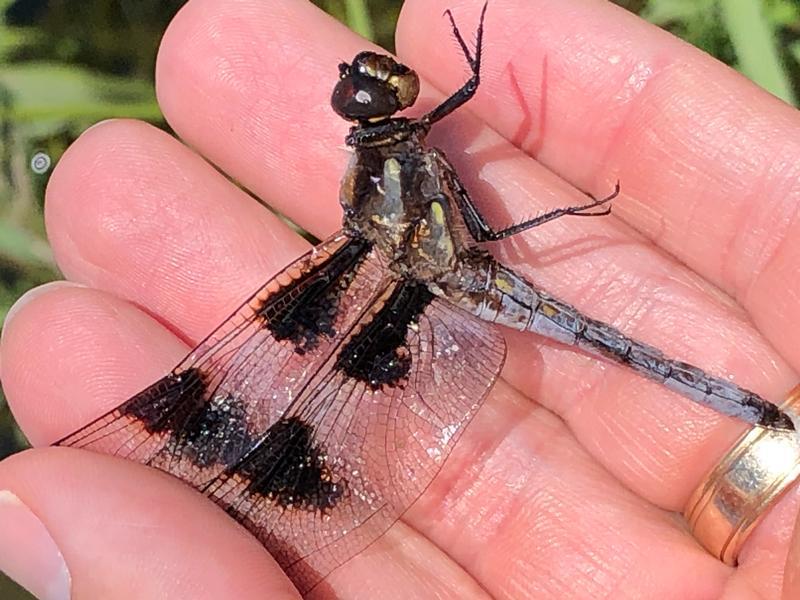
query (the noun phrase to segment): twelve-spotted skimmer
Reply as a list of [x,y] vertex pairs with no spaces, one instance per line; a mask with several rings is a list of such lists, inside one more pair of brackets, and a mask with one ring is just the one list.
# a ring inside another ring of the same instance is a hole
[[558,209],[507,229],[495,230],[484,220],[443,153],[424,142],[431,126],[468,101],[479,87],[484,9],[473,55],[448,12],[456,38],[472,71],[472,78],[441,105],[417,120],[393,116],[414,103],[420,87],[417,73],[388,56],[365,51],[341,66],[331,102],[336,113],[354,124],[346,140],[354,155],[341,184],[340,201],[344,209],[343,229],[276,275],[196,348],[170,374],[59,443],[111,453],[162,469],[184,480],[224,507],[265,545],[303,593],[386,531],[429,485],[498,376],[506,354],[500,326],[534,332],[628,366],[699,403],[754,424],[792,430],[791,420],[773,405],[753,393],[683,362],[678,362],[557,300],[497,261],[480,244],[501,239],[561,217],[609,214],[609,202],[619,193],[578,206]]

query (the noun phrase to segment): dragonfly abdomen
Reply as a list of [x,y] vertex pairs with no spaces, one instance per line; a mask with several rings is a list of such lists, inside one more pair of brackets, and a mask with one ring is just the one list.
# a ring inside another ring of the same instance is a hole
[[626,366],[695,402],[750,423],[773,428],[794,429],[791,420],[773,404],[754,393],[724,379],[713,376],[693,365],[666,357],[660,350],[630,338],[611,325],[588,317],[572,306],[552,297],[506,267],[495,263],[486,272],[486,286],[481,301],[474,304],[473,312],[482,319],[522,331],[530,331],[568,345],[576,346],[587,352]]

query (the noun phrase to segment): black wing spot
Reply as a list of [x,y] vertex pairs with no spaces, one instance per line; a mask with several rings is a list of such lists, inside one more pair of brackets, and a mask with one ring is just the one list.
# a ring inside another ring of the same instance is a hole
[[237,460],[242,449],[251,444],[247,426],[245,406],[228,395],[216,395],[207,399],[208,386],[202,372],[194,367],[178,373],[172,373],[137,395],[121,408],[122,414],[136,418],[150,434],[171,434],[165,446],[201,467],[220,463],[228,465]]
[[314,440],[314,428],[297,417],[279,419],[269,428],[261,442],[250,457],[234,471],[239,475],[250,480],[247,491],[266,497],[281,508],[325,512],[335,506],[345,491],[345,480],[334,481],[324,450]]
[[207,388],[207,384],[201,371],[196,368],[190,368],[178,373],[171,373],[133,397],[120,408],[120,414],[138,419],[148,433],[155,434],[172,432],[180,425],[195,411],[204,405]]
[[398,386],[411,370],[412,356],[406,340],[408,329],[416,323],[419,317],[434,297],[425,284],[404,281],[396,287],[384,305],[362,329],[345,344],[340,353],[335,366],[348,376],[366,383],[373,389],[378,389],[384,386]]
[[215,464],[232,465],[241,457],[242,449],[250,447],[253,442],[248,430],[246,409],[243,403],[228,395],[214,395],[206,403],[201,410],[190,416],[183,428],[173,434],[169,442],[170,446],[177,450],[184,456],[200,467],[207,467]]
[[295,344],[295,351],[299,354],[303,354],[317,345],[320,336],[333,337],[336,333],[334,325],[340,302],[352,282],[359,264],[366,256],[370,247],[368,241],[357,239],[351,239],[325,262],[303,274],[299,279],[284,287],[267,298],[257,312],[273,335],[278,341],[289,340]]

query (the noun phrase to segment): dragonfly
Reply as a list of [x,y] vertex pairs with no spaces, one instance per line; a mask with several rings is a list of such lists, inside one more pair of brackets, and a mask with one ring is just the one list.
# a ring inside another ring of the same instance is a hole
[[352,124],[345,143],[353,151],[339,190],[343,218],[342,229],[274,276],[164,377],[56,444],[118,455],[173,474],[217,503],[262,542],[303,594],[386,532],[430,484],[500,374],[507,350],[501,328],[531,332],[626,366],[692,400],[743,421],[775,429],[794,430],[790,417],[762,397],[684,362],[680,362],[557,299],[495,259],[485,246],[560,218],[608,215],[619,190],[581,205],[559,208],[507,228],[496,229],[484,218],[443,151],[425,143],[432,126],[469,101],[479,89],[486,8],[484,4],[473,49],[465,42],[450,11],[445,12],[472,75],[463,86],[431,111],[416,119],[396,115],[415,104],[421,84],[415,71],[387,55],[365,50],[340,67],[330,102],[334,111]]

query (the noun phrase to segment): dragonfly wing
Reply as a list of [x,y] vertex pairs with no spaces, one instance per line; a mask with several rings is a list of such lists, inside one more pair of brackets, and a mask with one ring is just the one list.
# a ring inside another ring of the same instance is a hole
[[505,355],[505,342],[495,327],[432,295],[424,284],[399,279],[388,270],[384,258],[366,242],[338,234],[278,274],[208,337],[170,374],[103,416],[58,443],[126,457],[173,474],[211,497],[261,540],[303,592],[385,532],[430,483],[499,374]]
[[267,428],[287,409],[293,398],[330,357],[340,340],[359,318],[357,307],[371,304],[385,285],[387,274],[376,254],[363,242],[338,233],[277,274],[189,354],[171,373],[93,422],[60,440],[57,445],[77,447],[113,454],[162,469],[200,488],[247,453]]
[[499,374],[505,357],[505,342],[496,329],[432,295],[423,284],[395,280],[342,342],[337,352],[240,463],[226,470],[205,491],[260,538],[303,593],[383,534],[418,497],[431,482]]

